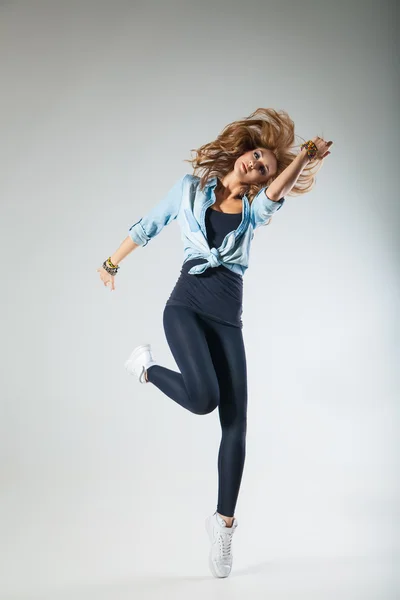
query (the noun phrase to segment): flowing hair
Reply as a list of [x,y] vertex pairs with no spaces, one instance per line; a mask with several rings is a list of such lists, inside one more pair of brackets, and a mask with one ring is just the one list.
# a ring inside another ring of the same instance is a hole
[[[277,173],[263,184],[251,185],[246,186],[241,193],[246,194],[250,202],[261,189],[269,186],[272,182],[293,160],[299,153],[301,143],[307,141],[297,136],[303,141],[297,145],[298,151],[293,151],[295,144],[294,123],[286,111],[269,108],[259,108],[244,119],[235,121],[227,125],[215,140],[190,151],[196,154],[194,158],[184,161],[191,163],[194,170],[193,175],[200,177],[200,189],[203,189],[209,179],[216,176],[221,180],[228,173],[233,170],[235,161],[244,153],[258,147],[269,149],[273,152],[277,160]],[[316,173],[322,165],[322,161],[312,161],[303,169],[289,195],[299,195],[310,191],[314,185]]]

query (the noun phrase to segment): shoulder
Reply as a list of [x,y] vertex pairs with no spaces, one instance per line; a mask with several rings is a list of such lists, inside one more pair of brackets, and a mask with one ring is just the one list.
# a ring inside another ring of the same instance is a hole
[[176,184],[194,184],[198,185],[200,178],[197,177],[191,174],[186,174],[182,176],[176,181]]
[[195,178],[190,174],[185,174],[175,181],[170,190],[170,194],[177,194],[181,197],[182,193],[189,190],[193,189],[194,182]]
[[200,178],[192,174],[187,174],[182,178],[186,181],[194,185],[198,185],[200,182]]
[[194,175],[190,174],[186,174],[180,180],[184,191],[186,188],[186,190],[192,193],[196,192],[199,186],[200,182],[200,178]]
[[[187,174],[179,179],[182,186],[189,190],[193,192],[197,192],[200,188],[201,178],[195,175],[191,174]],[[215,183],[215,179],[211,178],[206,182],[204,187],[202,191],[205,192],[207,188]]]

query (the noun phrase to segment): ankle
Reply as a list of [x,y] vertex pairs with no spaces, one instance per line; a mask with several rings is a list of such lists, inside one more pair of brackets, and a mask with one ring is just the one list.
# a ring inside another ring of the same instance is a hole
[[219,516],[223,518],[227,526],[228,527],[232,527],[233,522],[234,518],[235,517],[228,517],[223,515],[219,513],[217,513]]

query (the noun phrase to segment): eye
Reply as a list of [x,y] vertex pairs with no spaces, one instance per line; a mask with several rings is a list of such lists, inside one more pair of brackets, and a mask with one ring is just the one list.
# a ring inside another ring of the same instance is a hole
[[[260,171],[262,175],[266,175],[267,173],[266,169],[262,164],[260,167]],[[260,153],[258,151],[254,151],[253,154],[256,160],[258,160],[260,157]]]

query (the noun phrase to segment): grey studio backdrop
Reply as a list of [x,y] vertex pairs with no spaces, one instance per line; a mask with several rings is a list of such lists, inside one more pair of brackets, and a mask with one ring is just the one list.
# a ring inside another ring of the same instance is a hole
[[[399,291],[398,86],[394,4],[353,1],[131,2],[1,2],[1,245],[2,267],[0,598],[173,598],[202,597],[301,598],[396,599],[400,593],[395,561],[399,551],[398,505]],[[138,248],[122,262],[114,293],[103,287],[95,270],[122,243],[130,226],[160,200],[178,178],[190,170],[190,149],[214,139],[224,126],[262,106],[286,109],[296,123],[296,133],[306,139],[319,135],[335,142],[312,191],[303,197],[288,197],[284,208],[254,237],[250,266],[245,275],[243,330],[247,352],[249,387],[247,457],[236,513],[240,525],[234,540],[234,568],[230,579],[217,583],[208,572],[204,518],[216,509],[219,414],[196,416],[184,410],[152,385],[140,385],[122,366],[135,345],[151,342],[158,363],[177,369],[164,336],[161,312],[180,272],[183,254],[178,225],[174,221],[144,248]]]

